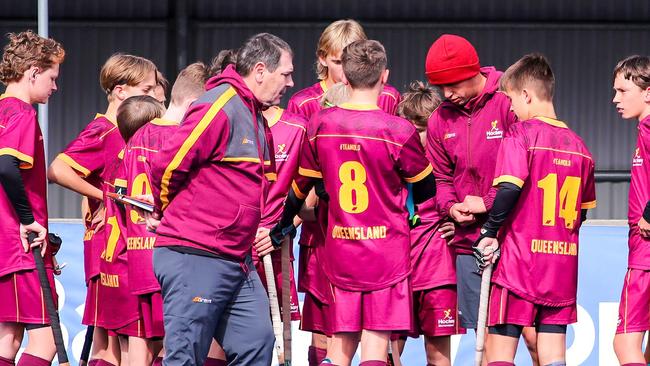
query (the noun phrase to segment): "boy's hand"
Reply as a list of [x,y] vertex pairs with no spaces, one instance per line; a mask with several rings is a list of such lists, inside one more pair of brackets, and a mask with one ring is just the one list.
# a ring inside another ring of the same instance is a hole
[[474,247],[474,256],[476,257],[477,265],[481,270],[491,263],[494,264],[500,255],[499,244],[496,238],[482,237]]
[[257,252],[258,257],[262,257],[270,253],[276,249],[273,245],[269,234],[271,229],[260,227],[257,230],[256,236],[254,240],[254,246]]
[[441,238],[445,239],[449,245],[455,234],[455,226],[453,222],[448,221],[441,224],[437,231],[441,233]]
[[642,216],[638,223],[639,230],[642,237],[646,238],[650,238],[650,223],[648,223]]
[[103,202],[101,202],[94,214],[91,220],[91,227],[94,227],[94,230],[97,231],[104,225],[105,221],[105,214],[106,210]]
[[466,226],[471,224],[475,222],[476,220],[474,216],[467,205],[468,204],[462,203],[456,203],[452,205],[449,211],[449,216],[457,223],[462,226]]
[[[145,218],[146,226],[147,230],[151,232],[155,232],[160,223],[162,217],[161,213],[155,210],[152,212],[145,211],[139,208],[134,206],[133,209],[135,209],[139,216]],[[148,203],[154,205],[154,201],[153,196],[149,194],[150,195],[140,195],[133,197],[135,198]]]
[[[28,253],[32,248],[41,247],[41,255],[44,256],[46,251],[47,245],[46,236],[47,238],[47,229],[42,226],[38,222],[34,221],[34,222],[28,225],[20,224],[20,236],[21,240],[25,253]],[[28,236],[30,232],[34,232],[37,236],[31,244],[28,241]]]

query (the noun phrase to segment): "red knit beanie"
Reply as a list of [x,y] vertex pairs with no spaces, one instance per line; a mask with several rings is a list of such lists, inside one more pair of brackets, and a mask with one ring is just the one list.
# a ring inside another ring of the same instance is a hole
[[469,41],[462,37],[455,35],[445,34],[440,37],[431,45],[426,58],[425,69],[425,73],[430,83],[434,85],[453,84],[470,78],[478,74],[480,70],[480,62],[476,51]]

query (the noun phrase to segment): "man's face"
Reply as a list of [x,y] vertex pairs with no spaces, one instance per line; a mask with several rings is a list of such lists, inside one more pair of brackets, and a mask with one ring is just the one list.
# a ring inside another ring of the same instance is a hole
[[55,63],[53,66],[43,71],[39,71],[39,68],[34,68],[27,71],[28,77],[32,77],[33,74],[32,83],[33,87],[30,96],[33,102],[42,104],[47,102],[49,98],[57,89],[56,81],[59,74],[59,64]]
[[649,105],[645,103],[648,98],[648,90],[643,90],[632,81],[628,79],[625,79],[623,74],[619,72],[614,81],[614,86],[613,86],[615,93],[613,100],[617,111],[624,119],[639,118],[643,115],[645,110]]
[[342,51],[339,51],[328,55],[324,58],[319,56],[319,61],[323,66],[327,67],[328,72],[327,79],[334,83],[344,82],[344,76],[341,59]]
[[478,95],[478,92],[476,87],[474,78],[470,78],[453,84],[445,84],[439,86],[442,91],[445,98],[456,105],[460,106],[464,106],[470,100]]
[[281,99],[287,89],[293,87],[294,83],[292,79],[293,68],[292,59],[292,55],[286,51],[282,51],[279,64],[275,71],[271,72],[267,69],[264,70],[261,79],[260,87],[256,98],[265,106],[279,105]]

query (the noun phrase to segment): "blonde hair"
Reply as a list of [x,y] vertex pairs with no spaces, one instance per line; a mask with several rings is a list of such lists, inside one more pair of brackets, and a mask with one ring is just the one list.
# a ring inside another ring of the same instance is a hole
[[349,95],[347,87],[345,84],[340,82],[335,84],[324,93],[321,97],[319,103],[322,108],[327,108],[337,106],[345,102],[349,99]]
[[45,38],[41,37],[30,30],[19,33],[8,33],[7,35],[9,42],[4,48],[2,58],[0,62],[0,81],[4,84],[20,81],[23,76],[24,72],[34,66],[38,67],[44,71],[50,68],[55,64],[59,64],[63,62],[65,57],[65,51],[60,43],[50,38]]
[[442,99],[438,93],[431,87],[420,81],[412,81],[406,92],[402,95],[402,99],[398,106],[398,115],[408,120],[416,126],[419,132],[426,130],[429,117],[441,103]]
[[148,122],[161,116],[164,112],[164,106],[156,99],[147,95],[139,95],[127,98],[117,109],[117,124],[121,135],[126,143],[133,136],[138,129]]
[[198,98],[205,90],[205,84],[208,77],[208,70],[205,64],[198,62],[191,64],[181,71],[175,81],[172,87],[171,98],[171,104],[180,104],[185,100],[192,98]]
[[111,94],[114,88],[118,85],[125,85],[134,86],[140,83],[146,78],[148,74],[152,72],[157,76],[157,68],[153,62],[145,58],[127,54],[115,53],[105,63],[102,68],[100,74],[100,84],[102,88],[111,100]]
[[320,36],[316,52],[316,70],[319,81],[327,78],[328,68],[320,63],[319,58],[325,59],[328,55],[335,54],[343,50],[346,46],[355,41],[368,39],[362,26],[357,21],[349,19],[335,21],[327,26]]

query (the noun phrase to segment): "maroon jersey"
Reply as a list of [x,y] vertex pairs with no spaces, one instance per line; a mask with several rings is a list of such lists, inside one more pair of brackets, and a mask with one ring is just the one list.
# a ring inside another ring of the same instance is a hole
[[325,245],[317,255],[329,280],[338,287],[352,291],[372,291],[388,287],[406,278],[410,272],[408,214],[405,207],[407,192],[404,182],[416,182],[426,177],[433,170],[427,160],[423,159],[424,151],[415,128],[406,120],[388,114],[375,105],[344,104],[320,112],[309,122],[309,144],[303,149],[299,171],[293,189],[298,197],[305,197],[313,178],[322,178],[329,197],[328,224],[325,237]]
[[411,246],[411,265],[412,269],[411,278],[411,284],[413,291],[426,290],[445,285],[456,284],[455,257],[453,247],[449,245],[438,230],[440,226],[444,221],[439,212],[436,199],[432,198],[423,203],[418,206],[418,214],[422,223],[411,230],[410,234]]
[[521,187],[521,194],[498,236],[502,253],[493,277],[493,282],[505,288],[528,301],[545,306],[567,306],[575,303],[577,289],[578,247],[579,231],[581,224],[581,210],[596,207],[593,157],[580,137],[572,131],[562,122],[552,119],[539,117],[515,124],[509,130],[500,147],[496,165],[494,185],[504,182],[509,182]]
[[[32,106],[15,97],[4,94],[0,96],[0,155],[11,155],[20,161],[19,167],[24,186],[27,199],[31,207],[35,221],[47,229],[48,223],[46,192],[46,181],[43,137],[36,116],[36,112]],[[0,238],[0,276],[23,270],[36,268],[32,253],[25,253],[22,246],[19,232],[20,222],[17,214],[2,187],[0,186]],[[45,262],[50,268],[52,264],[51,254],[48,250]]]
[[[151,194],[151,176],[150,161],[160,149],[163,143],[179,127],[178,123],[157,118],[140,128],[131,138],[127,144],[124,156],[125,175],[127,184],[127,195],[132,196]],[[156,235],[146,229],[146,223],[131,206],[126,206],[126,213],[128,272],[130,291],[134,294],[145,294],[161,290],[160,286],[154,274],[152,260],[152,256]]]
[[[100,256],[100,284],[98,293],[99,301],[99,325],[108,329],[118,329],[134,321],[139,317],[137,296],[130,294],[127,259],[126,216],[125,207],[104,195],[104,204],[106,209],[104,237],[104,246]],[[106,168],[109,177],[113,178],[111,184],[105,184],[105,190],[124,194],[126,190],[125,170],[121,155],[112,162],[108,162]]]
[[[113,183],[108,177],[109,171],[106,162],[113,162],[125,145],[115,123],[101,114],[97,114],[94,120],[89,123],[80,133],[57,157],[71,167],[90,184],[103,191],[105,183]],[[99,257],[104,245],[102,232],[95,233],[95,227],[91,225],[92,216],[100,206],[101,201],[89,198],[89,215],[84,220],[86,232],[84,236],[84,267],[86,280],[99,275]],[[100,227],[100,231],[105,229]]]
[[[629,197],[628,220],[631,231],[635,230],[638,231],[638,222],[642,218],[643,212],[648,201],[650,201],[650,191],[648,187],[650,184],[650,164],[644,160],[650,157],[650,117],[647,117],[638,123],[638,131],[637,144],[632,161],[631,176],[631,183],[629,191]],[[646,244],[643,240],[629,240],[628,268],[650,270],[650,246]]]
[[[300,114],[309,120],[313,114],[322,110],[320,102],[322,96],[328,88],[324,80],[315,84],[298,92],[292,96],[288,103],[287,110],[293,113]],[[378,106],[386,112],[395,115],[400,99],[400,94],[393,86],[386,84],[378,100]],[[301,245],[310,246],[323,242],[322,232],[317,222],[303,222],[299,241]]]
[[272,133],[275,146],[275,159],[277,175],[277,180],[273,182],[269,182],[267,197],[262,212],[262,217],[260,225],[269,228],[275,225],[281,217],[285,200],[293,179],[298,170],[300,151],[303,145],[306,131],[306,121],[302,116],[276,108],[276,113],[275,118],[267,121]]

